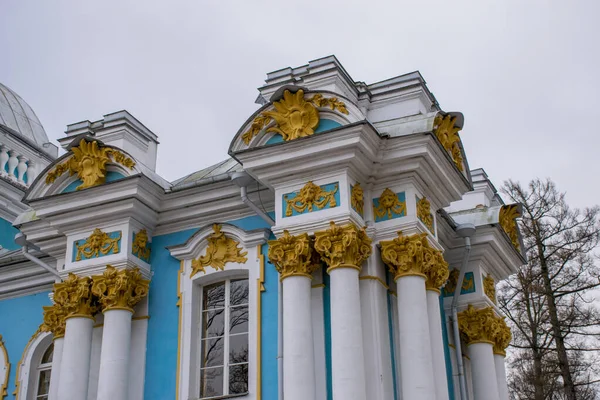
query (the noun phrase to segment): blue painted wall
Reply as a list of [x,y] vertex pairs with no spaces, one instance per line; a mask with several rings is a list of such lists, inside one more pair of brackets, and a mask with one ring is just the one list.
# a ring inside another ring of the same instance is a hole
[[[150,259],[154,274],[150,285],[149,302],[149,313],[146,361],[145,400],[164,400],[175,399],[176,385],[179,310],[177,306],[177,284],[180,262],[169,254],[165,247],[183,243],[198,230],[196,228],[170,234],[152,237],[152,251]],[[277,307],[278,274],[273,265],[267,261],[267,246],[263,245],[263,252],[265,259],[265,290],[262,294],[262,331],[263,335],[262,350],[262,386],[263,400],[276,400],[278,391],[277,386]],[[269,228],[261,218],[254,216],[227,222],[245,230]]]
[[449,396],[449,400],[455,400],[454,391],[454,386],[452,366],[450,355],[450,351],[446,321],[446,317],[444,308],[443,303],[443,296],[440,296],[439,300],[442,325],[442,331],[443,339],[446,370],[448,386]]
[[19,232],[17,229],[12,226],[12,223],[4,219],[0,218],[0,246],[5,249],[10,250],[15,250],[19,248],[19,246],[15,244],[14,239],[15,235]]
[[49,292],[42,293],[10,299],[0,301],[0,332],[7,350],[10,364],[10,370],[8,390],[8,396],[4,399],[14,399],[15,383],[17,366],[21,358],[26,345],[43,321],[43,306],[51,305],[48,295]]

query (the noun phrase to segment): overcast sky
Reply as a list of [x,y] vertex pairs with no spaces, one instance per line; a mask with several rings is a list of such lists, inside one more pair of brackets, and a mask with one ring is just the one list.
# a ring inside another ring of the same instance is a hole
[[600,2],[596,1],[425,1],[277,1],[68,1],[0,0],[0,81],[21,95],[34,109],[52,141],[64,135],[65,125],[83,120],[97,120],[109,113],[125,108],[160,137],[158,172],[169,181],[227,158],[227,148],[235,132],[257,107],[254,101],[267,73],[287,66],[296,67],[326,55],[335,54],[353,79],[371,83],[419,69],[444,111],[462,111],[465,116],[465,126],[461,134],[471,168],[483,167],[498,188],[508,177],[525,182],[536,176],[553,178],[561,190],[567,190],[570,203],[577,206],[599,204],[600,143],[598,128],[600,101]]

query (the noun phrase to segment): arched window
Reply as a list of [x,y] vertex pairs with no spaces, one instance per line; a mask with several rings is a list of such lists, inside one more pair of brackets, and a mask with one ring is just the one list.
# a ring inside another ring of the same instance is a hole
[[39,364],[37,368],[37,390],[35,400],[47,400],[48,398],[50,383],[51,372],[53,356],[53,351],[54,349],[52,342],[43,355]]

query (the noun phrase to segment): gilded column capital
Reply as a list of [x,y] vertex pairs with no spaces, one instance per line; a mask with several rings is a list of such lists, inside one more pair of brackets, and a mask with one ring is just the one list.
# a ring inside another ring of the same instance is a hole
[[147,296],[150,281],[142,278],[139,268],[118,270],[109,264],[102,275],[97,275],[92,277],[92,293],[97,296],[102,307],[103,312],[110,310],[125,310],[133,312],[133,307],[143,298]]
[[314,247],[328,267],[327,273],[337,268],[354,268],[360,271],[362,263],[372,254],[371,240],[366,233],[365,228],[359,229],[355,225],[351,224],[340,226],[331,221],[330,228],[325,231],[315,232],[315,240]]
[[56,339],[64,337],[66,325],[66,319],[67,313],[64,307],[57,304],[53,304],[52,306],[44,306],[43,308],[44,312],[43,321],[41,328],[42,331],[47,332],[51,332]]
[[268,254],[270,262],[274,264],[281,277],[281,280],[291,276],[303,276],[312,279],[312,273],[318,268],[319,264],[314,262],[312,255],[314,251],[309,237],[306,233],[294,236],[289,234],[288,230],[284,230],[283,234],[278,240],[272,240],[268,242],[269,247]]
[[492,307],[476,309],[470,304],[467,309],[458,314],[458,318],[459,328],[463,337],[468,344],[481,343],[488,343],[494,345],[497,336],[500,332],[502,328],[502,319],[496,316]]
[[407,236],[402,235],[402,232],[398,232],[398,236],[392,240],[380,242],[382,259],[389,269],[394,275],[394,281],[405,276],[420,276],[426,279],[427,288],[433,290],[438,290],[445,282],[449,277],[448,265],[444,259],[441,252],[431,247],[427,238],[427,233],[420,233]]
[[494,354],[500,355],[506,358],[506,349],[510,343],[512,339],[512,335],[511,330],[508,326],[503,318],[498,317],[498,322],[500,326],[498,331],[494,339],[494,343],[493,350]]
[[94,314],[97,312],[97,306],[91,292],[91,278],[87,277],[79,277],[70,272],[68,276],[63,282],[54,284],[54,302],[65,310],[67,319],[73,317],[84,317],[93,319]]

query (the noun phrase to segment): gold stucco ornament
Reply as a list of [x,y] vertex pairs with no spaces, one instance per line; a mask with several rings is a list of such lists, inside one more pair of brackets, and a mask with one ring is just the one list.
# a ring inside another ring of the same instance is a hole
[[382,193],[379,198],[379,202],[378,206],[373,206],[374,213],[377,218],[382,218],[387,216],[387,219],[391,219],[394,213],[398,215],[406,212],[406,204],[398,199],[398,195],[388,188],[386,188]]
[[142,278],[139,268],[127,269],[123,269],[119,270],[109,264],[102,275],[93,276],[91,290],[93,294],[98,298],[104,312],[111,310],[125,310],[133,312],[133,307],[142,299],[147,296],[150,281]]
[[450,155],[456,166],[462,173],[463,169],[463,159],[460,147],[460,138],[458,134],[461,128],[455,125],[457,117],[449,114],[445,116],[438,114],[434,120],[434,133],[444,148]]
[[490,300],[496,304],[496,293],[495,282],[492,276],[488,274],[483,280],[483,284],[484,292]]
[[56,339],[64,337],[66,325],[66,318],[67,314],[65,308],[57,304],[53,304],[52,306],[43,306],[44,313],[43,318],[43,322],[41,326],[41,331],[47,332],[51,332]]
[[205,272],[205,267],[209,266],[217,270],[223,270],[227,262],[244,263],[247,261],[247,253],[240,247],[238,242],[233,239],[226,236],[221,230],[221,225],[213,224],[213,233],[207,238],[208,244],[206,254],[192,261],[192,276],[199,272]]
[[[453,294],[455,292],[460,272],[459,270],[455,268],[450,273],[446,284],[444,288],[445,293],[449,295]],[[463,282],[462,284],[461,291],[469,292],[474,290],[474,279],[472,275],[468,276],[466,273],[463,278]]]
[[426,225],[428,229],[432,232],[434,231],[433,221],[433,217],[431,213],[430,207],[430,203],[426,197],[422,197],[422,198],[418,200],[416,205],[417,207],[417,215],[420,220]]
[[364,208],[364,192],[359,182],[352,186],[351,193],[351,205],[356,211],[359,215],[363,216]]
[[320,265],[314,262],[312,245],[309,237],[306,233],[294,236],[289,234],[288,230],[284,230],[283,234],[279,239],[268,242],[269,246],[268,256],[270,261],[274,264],[277,270],[280,274],[281,280],[291,276],[303,276],[312,279],[312,274]]
[[148,237],[146,229],[142,229],[136,234],[132,244],[132,253],[137,255],[142,260],[148,261],[150,256],[150,248],[148,248]]
[[77,250],[75,261],[81,261],[84,256],[87,259],[98,257],[101,255],[106,255],[111,252],[115,253],[119,253],[119,242],[121,238],[121,232],[119,232],[117,237],[111,238],[109,235],[98,228],[97,227],[81,246],[80,244],[74,243]]
[[498,331],[494,338],[493,352],[504,357],[506,356],[506,349],[509,345],[512,339],[512,335],[511,330],[507,325],[503,318],[499,318],[499,324],[500,326]]
[[82,138],[79,145],[72,148],[73,156],[66,161],[58,165],[46,175],[46,184],[51,184],[60,176],[68,171],[72,175],[76,174],[82,182],[75,190],[80,190],[100,185],[106,182],[106,164],[112,161],[111,156],[115,162],[131,169],[135,167],[135,162],[118,150],[106,147],[100,147],[97,141],[88,142]]
[[458,319],[460,331],[463,337],[468,344],[481,343],[486,343],[495,344],[496,336],[501,333],[503,320],[496,315],[492,307],[476,309],[472,305],[468,305],[468,308],[458,314]]
[[515,248],[520,252],[520,245],[518,233],[518,228],[517,223],[515,219],[521,216],[518,205],[516,204],[512,204],[514,205],[502,206],[499,213],[499,222],[504,231],[506,232]]
[[360,270],[363,262],[371,255],[372,251],[371,245],[372,241],[368,236],[365,228],[358,228],[352,224],[340,226],[331,221],[329,229],[315,233],[314,249],[318,252],[322,259],[328,266],[327,272],[337,268],[354,268]]
[[[299,138],[313,135],[315,130],[319,123],[320,119],[318,108],[324,108],[326,107],[344,114],[349,114],[345,104],[335,97],[326,98],[319,94],[315,94],[312,98],[304,99],[304,90],[300,89],[294,93],[288,90],[284,91],[283,98],[273,103],[274,110],[265,111],[258,115],[253,121],[250,128],[242,135],[242,139],[246,145],[267,126],[267,132],[274,132],[280,134],[283,138],[285,142]],[[272,126],[268,125],[274,122]]]
[[288,195],[283,196],[286,203],[286,217],[289,217],[293,215],[293,210],[300,214],[306,211],[311,212],[315,209],[320,210],[328,205],[332,208],[337,206],[335,195],[339,189],[337,183],[334,188],[330,191],[325,190],[311,181],[309,181],[298,193],[296,196],[290,199]]
[[91,278],[87,277],[79,277],[72,273],[69,273],[68,277],[62,282],[54,284],[54,294],[53,299],[56,304],[63,308],[67,318],[74,317],[85,317],[92,318],[97,310],[97,306],[96,301],[92,295],[91,290]]

